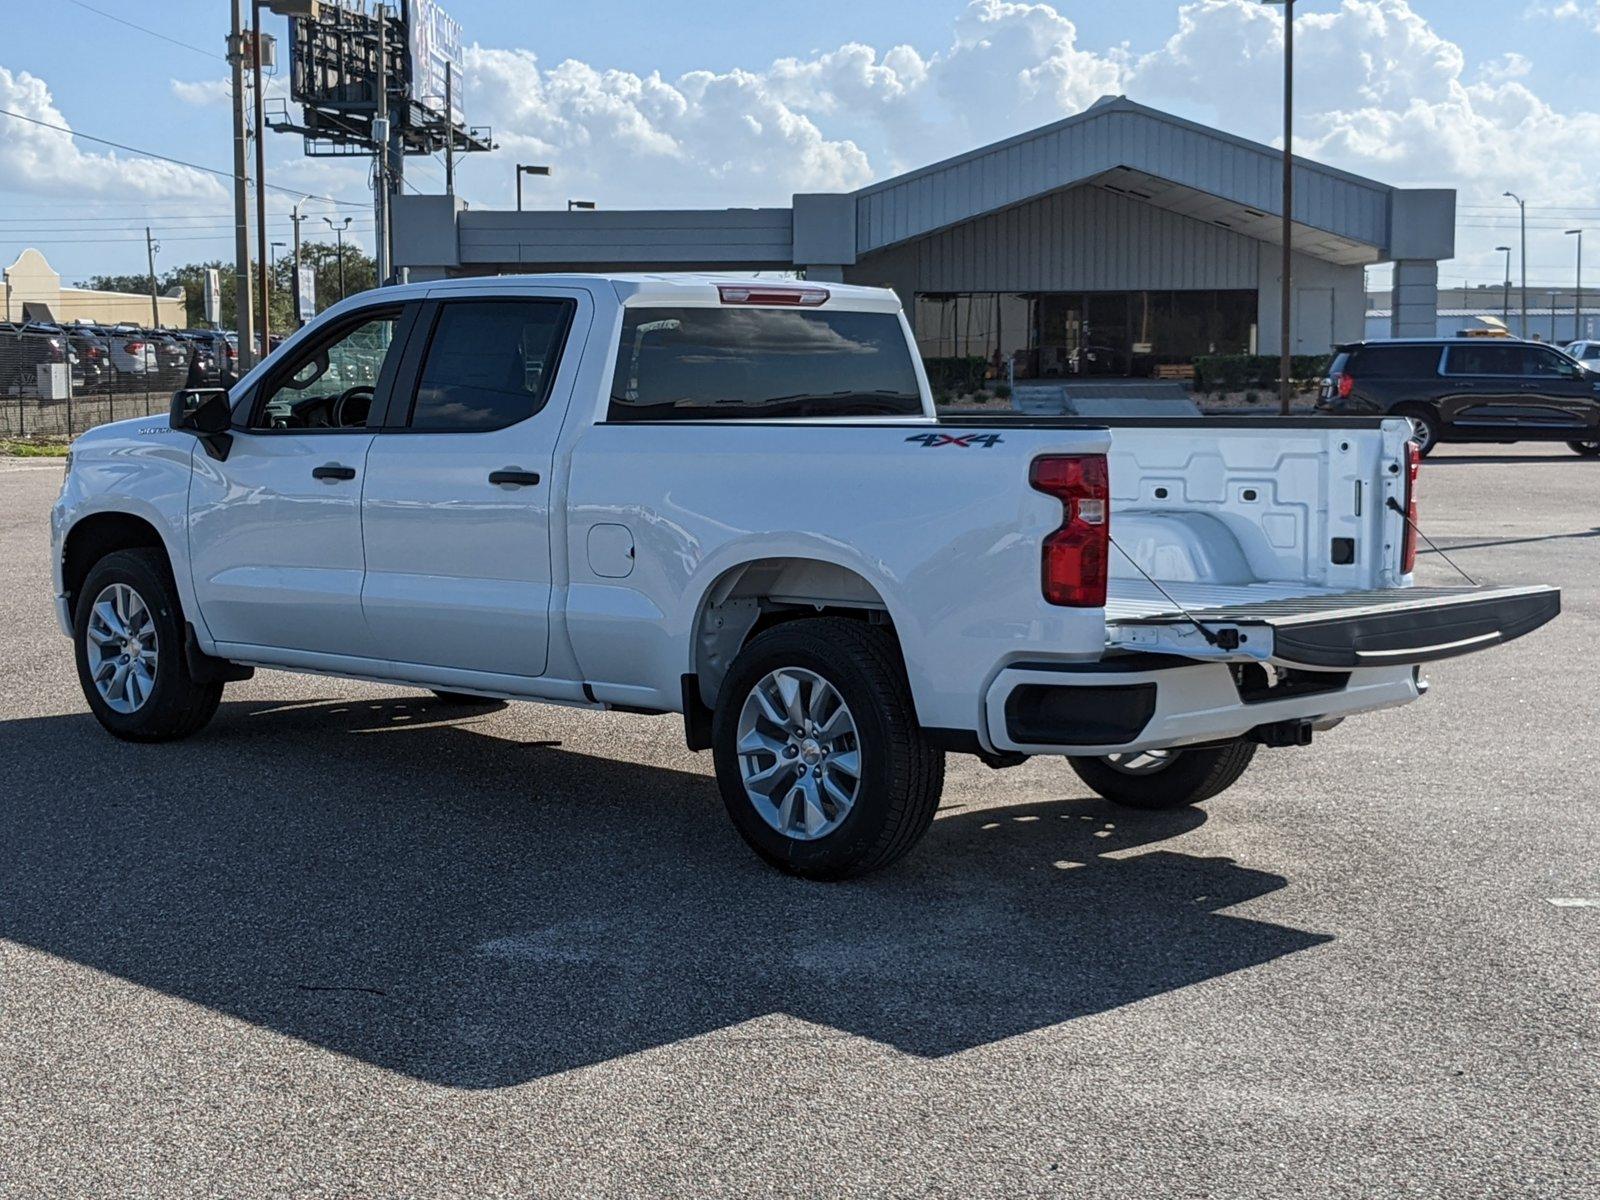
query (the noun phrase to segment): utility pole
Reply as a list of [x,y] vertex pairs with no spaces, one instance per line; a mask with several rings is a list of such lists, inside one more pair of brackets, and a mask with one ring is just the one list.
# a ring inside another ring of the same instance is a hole
[[445,64],[445,124],[446,130],[445,173],[446,195],[454,197],[454,140],[452,64],[448,59]]
[[1584,338],[1582,311],[1583,296],[1582,273],[1583,251],[1583,229],[1566,230],[1566,236],[1577,236],[1577,258],[1575,284],[1574,325],[1574,341]]
[[149,272],[149,286],[152,309],[152,329],[160,329],[160,323],[157,286],[155,270],[154,256],[159,246],[153,239],[150,227],[146,226],[147,256]]
[[1294,0],[1286,0],[1284,35],[1285,50],[1284,99],[1284,122],[1282,252],[1280,415],[1288,416],[1291,409],[1292,344],[1291,327],[1293,308],[1292,276],[1293,136],[1293,70]]
[[339,288],[341,301],[345,296],[345,271],[342,244],[344,233],[353,218],[346,216],[341,226],[328,217],[324,217],[324,221],[336,232]]
[[244,39],[241,0],[231,0],[231,32],[228,43],[228,58],[231,69],[233,116],[236,306],[236,323],[238,338],[238,364],[241,375],[255,363],[254,325],[251,302],[249,209],[248,194],[248,154],[245,123]]
[[376,99],[376,114],[372,129],[375,160],[374,165],[375,266],[378,286],[386,285],[389,275],[388,228],[388,190],[387,186],[389,125],[387,98],[387,6],[378,3],[375,8],[378,37]]
[[[254,111],[257,225],[257,253],[268,249],[266,218],[266,189],[264,171],[264,131],[263,38],[261,24],[262,10],[261,0],[252,0]],[[269,352],[269,308],[270,272],[258,263],[260,319],[260,356],[265,357]]]
[[301,309],[301,295],[299,283],[299,275],[301,264],[301,222],[305,219],[301,212],[302,200],[297,200],[292,208],[291,219],[293,227],[292,244],[294,273],[291,291],[293,298],[293,307],[296,320],[302,326],[305,322],[305,316]]
[[1495,248],[1497,252],[1503,252],[1505,256],[1504,289],[1503,298],[1503,324],[1509,329],[1510,296],[1511,292],[1511,262],[1512,248],[1508,246],[1500,246]]
[[1502,195],[1513,200],[1519,205],[1521,216],[1521,335],[1525,340],[1529,335],[1529,324],[1527,282],[1527,232],[1526,201],[1512,192],[1508,191]]

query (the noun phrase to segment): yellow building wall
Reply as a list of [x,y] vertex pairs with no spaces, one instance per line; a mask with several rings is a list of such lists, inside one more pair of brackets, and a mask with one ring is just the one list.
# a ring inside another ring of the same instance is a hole
[[[23,320],[26,304],[46,306],[55,321],[68,322],[82,320],[105,323],[125,322],[148,326],[151,320],[151,301],[148,295],[100,291],[62,286],[59,275],[38,250],[29,247],[4,272],[4,320]],[[186,328],[187,320],[184,296],[158,297],[157,304],[160,326]]]

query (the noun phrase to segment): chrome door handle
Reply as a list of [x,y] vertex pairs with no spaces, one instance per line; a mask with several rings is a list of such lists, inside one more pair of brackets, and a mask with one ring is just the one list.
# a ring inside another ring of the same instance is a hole
[[312,472],[312,478],[326,480],[353,480],[356,476],[356,469],[336,463],[332,463],[315,467]]
[[530,472],[515,468],[508,468],[490,472],[488,478],[489,482],[494,485],[527,486],[537,485],[540,481],[540,475],[535,472]]

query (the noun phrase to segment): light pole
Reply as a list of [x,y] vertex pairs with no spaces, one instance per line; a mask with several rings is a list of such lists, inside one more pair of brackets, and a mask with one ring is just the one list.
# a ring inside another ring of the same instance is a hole
[[519,212],[523,209],[522,179],[524,175],[547,176],[551,175],[551,168],[546,165],[538,165],[516,164],[516,207]]
[[567,199],[567,211],[571,212],[575,210],[593,211],[596,207],[595,202],[590,201]]
[[273,241],[269,243],[269,269],[275,271],[276,251],[288,244],[282,241]]
[[1575,285],[1574,341],[1584,338],[1582,315],[1583,289],[1582,281],[1583,237],[1584,230],[1580,228],[1566,231],[1566,236],[1575,236],[1577,240],[1577,255]]
[[1511,260],[1512,248],[1508,246],[1496,246],[1495,251],[1505,253],[1504,291],[1503,298],[1503,322],[1509,331],[1509,321],[1511,278]]
[[1293,311],[1292,297],[1293,161],[1294,0],[1266,0],[1264,2],[1284,5],[1284,63],[1283,116],[1284,138],[1282,173],[1282,221],[1281,308],[1280,414],[1287,416],[1291,408],[1292,341],[1291,326]]
[[332,218],[324,216],[323,220],[336,232],[339,288],[340,299],[345,298],[345,270],[344,266],[342,244],[344,232],[350,226],[352,219],[349,215],[345,217],[342,224],[336,224]]
[[1504,197],[1513,199],[1519,205],[1521,220],[1521,337],[1528,338],[1527,272],[1527,242],[1526,201],[1511,191],[1505,191]]
[[1559,297],[1559,292],[1553,290],[1547,292],[1550,308],[1550,340],[1552,344],[1556,342],[1557,337],[1556,322],[1556,310]]

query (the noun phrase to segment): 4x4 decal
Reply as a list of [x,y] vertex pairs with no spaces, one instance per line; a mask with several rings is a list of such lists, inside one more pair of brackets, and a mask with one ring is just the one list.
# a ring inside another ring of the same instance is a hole
[[910,436],[905,441],[921,443],[928,448],[944,446],[955,446],[965,448],[973,446],[982,446],[990,449],[1004,440],[1000,434],[983,434],[955,435],[932,433]]

